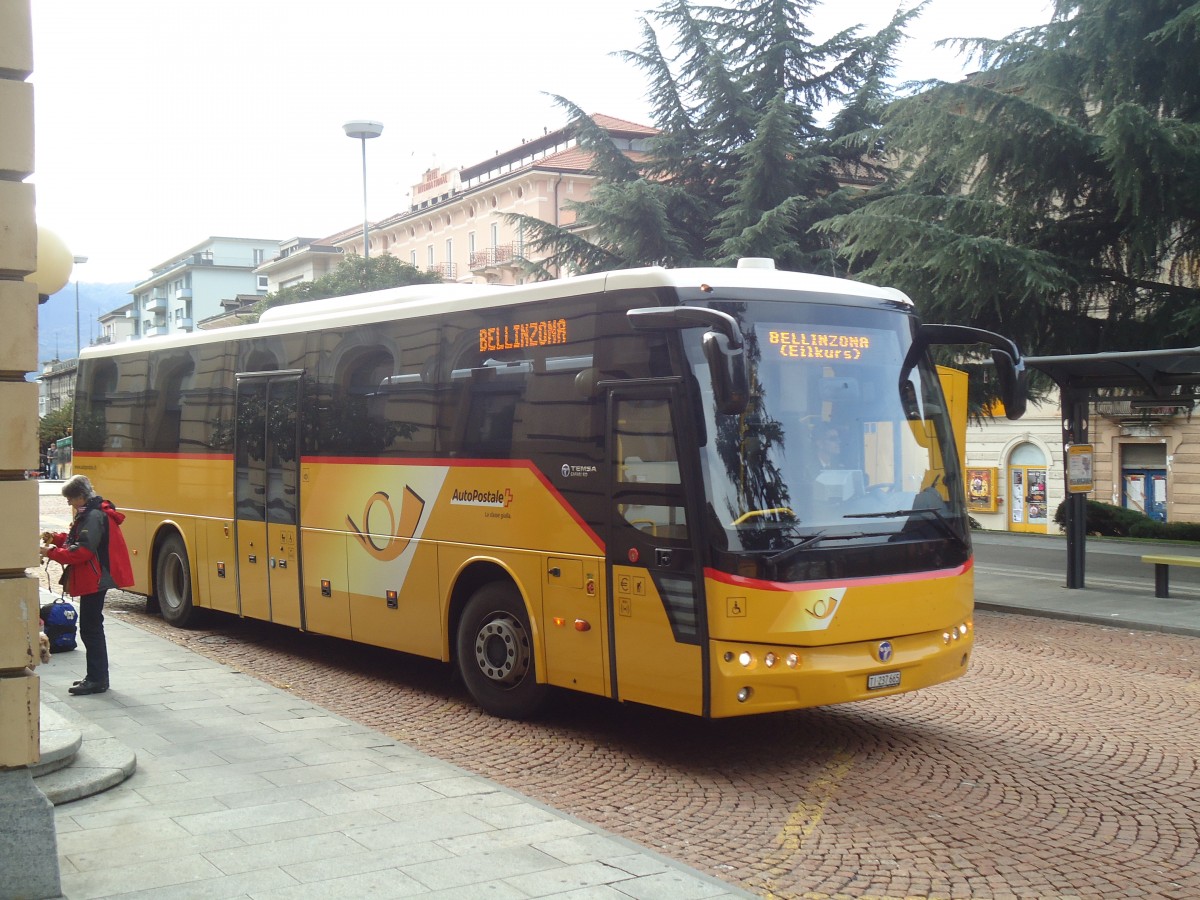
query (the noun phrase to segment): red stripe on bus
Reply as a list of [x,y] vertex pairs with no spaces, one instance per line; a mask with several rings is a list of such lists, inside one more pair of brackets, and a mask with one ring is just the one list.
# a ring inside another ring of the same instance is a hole
[[302,456],[301,463],[331,464],[340,465],[383,465],[400,466],[404,465],[423,466],[444,466],[450,468],[492,467],[499,468],[532,468],[537,471],[528,460],[481,460],[434,458],[384,458],[328,456]]
[[229,453],[192,453],[137,451],[107,451],[103,452],[83,451],[74,451],[73,459],[97,460],[114,458],[127,459],[162,459],[185,460],[232,461],[234,456]]
[[892,584],[953,577],[964,575],[973,568],[973,558],[961,566],[940,570],[893,575],[808,582],[777,582],[755,579],[722,572],[706,567],[704,573],[707,579],[733,586],[768,591],[792,592],[831,589],[841,587],[856,587],[883,584]]

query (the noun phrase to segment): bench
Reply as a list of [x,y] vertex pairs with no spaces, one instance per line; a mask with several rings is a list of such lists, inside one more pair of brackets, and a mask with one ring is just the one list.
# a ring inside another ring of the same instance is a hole
[[1200,557],[1159,555],[1141,555],[1141,562],[1155,565],[1155,596],[1161,598],[1167,598],[1169,594],[1169,581],[1168,577],[1169,567],[1173,565],[1179,566],[1200,567]]

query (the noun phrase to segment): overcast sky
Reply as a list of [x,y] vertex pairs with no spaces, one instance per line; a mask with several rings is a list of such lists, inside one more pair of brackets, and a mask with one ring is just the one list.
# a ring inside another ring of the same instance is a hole
[[[37,212],[39,224],[60,234],[73,254],[90,258],[72,276],[87,282],[141,281],[152,268],[214,235],[259,238],[324,237],[362,222],[362,145],[344,135],[342,123],[363,117],[384,123],[383,135],[367,143],[369,217],[376,221],[408,207],[408,192],[426,168],[470,165],[566,122],[547,94],[563,95],[586,110],[649,124],[644,76],[609,54],[641,44],[640,16],[657,3],[622,0],[523,0],[517,4],[478,0],[432,3],[368,0],[334,3],[303,0],[33,0]],[[972,67],[951,52],[933,49],[934,40],[963,36],[998,36],[1050,19],[1051,0],[932,0],[902,50],[898,80],[959,77]],[[831,1],[818,11],[810,26],[819,38],[856,23],[877,29],[897,9],[894,0]]]

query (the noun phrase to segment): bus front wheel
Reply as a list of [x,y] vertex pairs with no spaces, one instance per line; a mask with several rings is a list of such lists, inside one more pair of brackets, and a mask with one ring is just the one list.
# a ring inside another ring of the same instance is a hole
[[502,718],[523,719],[535,715],[547,701],[548,685],[537,683],[531,630],[520,594],[512,584],[494,583],[483,586],[474,593],[466,605],[458,627],[456,642],[458,667],[469,692],[478,705],[488,713]]
[[179,535],[171,535],[165,539],[159,550],[156,561],[156,589],[159,609],[164,620],[176,627],[186,627],[193,621],[196,611],[192,601],[192,586],[190,566],[185,545]]

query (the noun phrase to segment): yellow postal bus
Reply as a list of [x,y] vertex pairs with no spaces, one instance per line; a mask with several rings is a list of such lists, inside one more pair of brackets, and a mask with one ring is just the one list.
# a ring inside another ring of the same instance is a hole
[[764,260],[739,268],[625,270],[526,286],[424,285],[273,308],[257,324],[88,348],[79,364],[74,466],[123,507],[139,592],[156,599],[166,621],[185,627],[199,609],[215,610],[454,663],[479,706],[498,716],[530,716],[554,686],[716,718],[879,697],[943,682],[965,673],[972,647],[973,571],[961,468],[942,390],[927,351],[930,343],[989,343],[1011,414],[1023,406],[1023,365],[1012,342],[974,329],[920,324],[903,293],[848,281],[775,270]]

